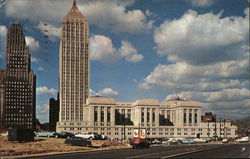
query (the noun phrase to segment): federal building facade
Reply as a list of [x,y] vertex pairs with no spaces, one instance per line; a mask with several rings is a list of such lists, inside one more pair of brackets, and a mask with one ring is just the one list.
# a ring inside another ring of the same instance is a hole
[[111,138],[123,139],[132,137],[133,129],[143,128],[147,130],[148,137],[152,138],[171,137],[211,137],[215,135],[225,137],[235,137],[235,133],[236,127],[231,125],[229,121],[219,125],[216,123],[207,123],[201,122],[201,103],[197,101],[182,100],[178,98],[168,101],[164,103],[160,103],[156,100],[150,99],[144,99],[133,102],[116,102],[115,99],[100,97],[88,97],[89,85],[89,64],[88,35],[89,29],[87,20],[83,16],[78,9],[75,0],[73,6],[68,14],[63,18],[61,33],[59,75],[60,85],[60,106],[59,121],[57,124],[57,132],[61,132],[65,131],[70,132],[96,132]]
[[83,107],[83,115],[84,121],[71,121],[58,123],[57,127],[57,131],[62,132],[62,131],[79,132],[96,132],[114,139],[123,139],[132,138],[133,129],[145,129],[149,138],[179,137],[212,137],[214,136],[232,138],[236,137],[236,132],[237,127],[233,125],[228,121],[224,122],[201,122],[201,108],[202,106],[200,102],[191,100],[183,100],[179,98],[167,101],[164,103],[160,103],[156,100],[152,99],[143,99],[132,102],[116,102],[115,99],[96,96],[88,98],[86,103]]

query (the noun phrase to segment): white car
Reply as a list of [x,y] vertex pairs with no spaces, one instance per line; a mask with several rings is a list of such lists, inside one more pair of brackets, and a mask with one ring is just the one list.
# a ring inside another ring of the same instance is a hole
[[100,139],[103,137],[97,133],[93,132],[81,132],[81,133],[74,135],[77,137],[81,137],[85,139]]
[[224,139],[223,138],[222,143],[227,143],[228,141],[228,139]]
[[196,138],[193,140],[197,143],[205,143],[207,141],[205,139],[201,138]]
[[248,143],[249,141],[249,137],[248,136],[246,137],[242,137],[241,139],[237,139],[236,142],[241,143]]

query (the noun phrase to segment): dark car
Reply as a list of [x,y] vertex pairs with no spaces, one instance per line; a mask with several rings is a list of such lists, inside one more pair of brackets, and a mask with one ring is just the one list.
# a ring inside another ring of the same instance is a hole
[[65,139],[65,142],[63,143],[76,146],[92,146],[90,141],[87,140],[81,137],[73,137]]
[[62,132],[60,133],[56,132],[55,135],[56,138],[70,138],[75,136],[75,134],[68,132]]

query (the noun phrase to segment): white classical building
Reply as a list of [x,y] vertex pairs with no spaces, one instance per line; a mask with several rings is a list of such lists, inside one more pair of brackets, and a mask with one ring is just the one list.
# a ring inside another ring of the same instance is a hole
[[186,137],[214,137],[212,136],[236,138],[236,131],[237,127],[233,125],[228,121],[224,122],[201,122],[201,102],[189,100],[184,100],[177,98],[160,104],[158,100],[150,99],[143,99],[132,102],[116,102],[115,99],[96,96],[94,97],[89,97],[86,103],[83,107],[83,121],[61,122],[57,123],[57,131],[61,132],[65,131],[70,132],[96,132],[100,134],[105,135],[111,138],[123,139],[132,138],[133,129],[144,128],[147,132],[147,137],[152,138]]

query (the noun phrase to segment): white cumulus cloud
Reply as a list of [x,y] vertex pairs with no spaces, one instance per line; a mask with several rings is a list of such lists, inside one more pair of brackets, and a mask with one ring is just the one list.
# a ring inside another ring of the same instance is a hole
[[186,0],[189,2],[195,7],[208,7],[215,3],[216,0]]
[[3,25],[0,25],[0,60],[3,56],[3,52],[4,53],[6,49],[4,48],[6,48],[6,44],[7,32],[7,27]]
[[84,5],[81,5],[80,7],[84,15],[89,19],[90,23],[94,24],[100,27],[105,29],[109,29],[114,32],[124,32],[137,33],[144,32],[152,28],[153,21],[148,20],[146,15],[140,10],[130,10],[126,11],[126,6],[132,4],[130,3],[120,3],[120,1],[101,1],[97,0],[99,1],[93,1]]
[[97,94],[101,96],[110,97],[117,96],[118,94],[118,92],[113,90],[112,88],[105,88],[99,91],[98,92]]
[[37,87],[36,90],[37,95],[44,94],[48,94],[55,95],[57,92],[58,91],[54,88],[49,88],[46,86],[40,86],[42,87]]
[[198,66],[180,62],[175,64],[165,65],[158,65],[140,84],[141,89],[149,89],[154,86],[158,86],[167,90],[174,90],[179,84],[181,87],[181,89],[188,90],[198,90],[202,91],[211,90],[215,90],[229,88],[242,87],[246,87],[249,83],[248,79],[250,75],[249,70],[249,62],[247,57],[246,59],[240,60],[223,62],[212,65],[206,65]]
[[221,13],[217,14],[210,13],[200,14],[193,10],[188,10],[181,18],[170,21],[166,21],[157,28],[154,35],[154,40],[156,44],[157,53],[164,56],[167,56],[168,60],[174,62],[180,61],[192,64],[198,65],[209,64],[218,62],[223,61],[233,60],[241,58],[247,50],[242,47],[244,45],[248,45],[249,41],[249,13],[246,11],[249,9],[245,9],[245,17],[227,17],[221,18]]
[[135,63],[139,62],[143,59],[143,55],[139,54],[138,53],[138,52],[130,42],[122,40],[121,43],[121,47],[119,48],[115,48],[111,39],[108,37],[101,35],[95,35],[90,38],[90,54],[91,60],[104,62],[105,63],[117,61],[124,58],[126,61]]
[[[133,1],[114,0],[109,1],[97,0],[87,0],[85,1],[78,1],[78,7],[82,13],[88,20],[91,25],[95,25],[101,28],[108,29],[114,32],[123,32],[136,33],[145,32],[151,29],[154,21],[148,19],[148,16],[143,11],[136,9],[130,10],[126,8],[131,5],[135,2]],[[31,0],[20,0],[16,1],[7,1],[6,6],[5,15],[11,17],[22,19],[28,19],[37,22],[37,20],[47,22],[51,24],[57,24],[61,23],[63,18],[71,8],[72,4],[72,1],[64,0]]]
[[111,39],[105,36],[101,35],[96,35],[90,38],[90,54],[91,60],[96,60],[106,62],[112,62],[117,60],[118,58],[119,60],[119,56],[116,50],[117,49],[113,47],[113,44]]
[[111,88],[104,88],[104,89],[97,91],[97,92],[91,89],[90,90],[90,96],[98,96],[109,97],[113,97],[118,95],[119,93]]
[[[249,90],[246,88],[229,88],[227,89],[223,89],[219,91],[209,92],[190,91],[184,91],[177,94],[178,97],[185,98],[189,100],[191,99],[195,100],[199,100],[203,102],[209,103],[222,102],[235,102],[244,100],[249,99],[250,94],[250,90]],[[164,101],[166,101],[170,99],[172,99],[177,95],[171,94],[166,97]]]
[[120,51],[121,58],[122,57],[124,57],[127,61],[131,62],[136,63],[142,60],[143,58],[143,56],[137,53],[137,51],[132,45],[132,44],[127,41],[122,40],[122,42],[121,40],[122,45],[119,51]]
[[31,36],[27,36],[25,37],[26,45],[28,45],[31,51],[35,51],[39,49],[40,47],[40,46],[39,42],[32,37]]

